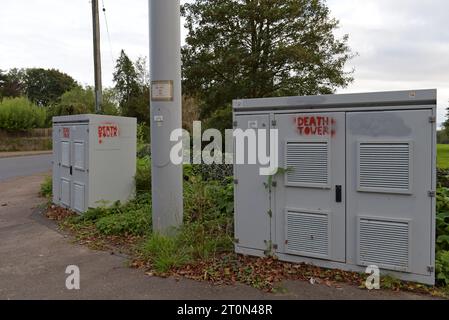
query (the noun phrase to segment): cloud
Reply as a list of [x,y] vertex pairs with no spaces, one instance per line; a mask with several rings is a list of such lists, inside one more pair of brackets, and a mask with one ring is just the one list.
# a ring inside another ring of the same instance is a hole
[[333,16],[340,20],[340,29],[337,34],[349,34],[351,48],[360,54],[349,63],[348,68],[355,68],[355,82],[339,92],[353,92],[431,88],[438,88],[438,122],[443,123],[445,115],[445,109],[449,104],[449,28],[449,20],[446,15],[449,10],[449,2],[445,0],[429,0],[424,2],[419,0],[329,0],[328,3]]
[[[360,54],[348,64],[348,69],[355,68],[355,82],[339,92],[355,92],[425,88],[438,88],[439,122],[443,121],[445,112],[444,108],[449,105],[449,20],[447,14],[449,10],[449,0],[327,0],[328,4],[334,17],[340,20],[341,27],[336,34],[350,34],[350,47]],[[93,74],[91,10],[90,0],[41,0],[37,1],[13,0],[2,0],[2,7],[0,11],[0,70],[15,67],[36,67],[57,68],[70,74],[82,83],[93,84]],[[108,39],[104,17],[101,11],[103,78],[105,86],[112,86],[113,58],[117,58],[122,48],[134,59],[140,56],[149,56],[148,25],[148,0],[104,0],[109,27],[111,44]]]

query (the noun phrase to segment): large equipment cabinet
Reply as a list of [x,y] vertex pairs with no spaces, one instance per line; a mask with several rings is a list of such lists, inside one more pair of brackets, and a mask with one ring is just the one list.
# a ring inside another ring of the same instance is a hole
[[130,118],[96,115],[77,115],[53,118],[53,203],[80,213],[99,206],[108,206],[118,201],[125,202],[134,196],[135,192],[134,178],[136,171],[136,126],[137,122],[135,118]]
[[237,100],[233,103],[235,127],[242,129],[276,129],[279,137],[279,167],[284,169],[273,177],[271,197],[265,186],[270,179],[259,174],[260,164],[235,164],[235,215],[236,253],[263,256],[269,249],[283,261],[304,262],[324,267],[363,272],[367,266],[376,265],[382,270],[382,274],[388,273],[404,280],[435,284],[435,205],[436,169],[436,90],[410,91]]

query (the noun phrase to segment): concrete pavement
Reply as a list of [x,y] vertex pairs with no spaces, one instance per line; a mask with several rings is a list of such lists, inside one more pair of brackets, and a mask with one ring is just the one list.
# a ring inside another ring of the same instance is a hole
[[[282,285],[288,292],[281,295],[268,294],[244,285],[215,287],[205,283],[182,279],[180,281],[146,276],[143,271],[128,268],[126,257],[91,250],[83,246],[72,244],[69,238],[58,232],[54,224],[36,213],[35,208],[45,201],[37,196],[39,187],[45,175],[35,175],[28,177],[16,178],[0,183],[0,299],[238,299],[262,300],[267,299],[425,299],[430,298],[412,294],[383,291],[370,292],[346,285],[341,288],[330,288],[324,285],[315,285],[302,281],[289,281]],[[70,291],[65,288],[66,268],[70,265],[76,265],[80,268],[81,278],[81,291]]]
[[52,154],[45,154],[43,155],[26,156],[16,157],[0,158],[0,181],[4,181],[11,178],[15,177],[32,175],[50,171],[52,167]]

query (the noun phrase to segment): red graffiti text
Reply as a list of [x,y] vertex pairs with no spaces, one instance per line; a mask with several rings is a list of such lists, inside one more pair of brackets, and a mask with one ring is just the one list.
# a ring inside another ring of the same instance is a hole
[[98,135],[99,143],[102,144],[105,138],[114,138],[119,136],[119,129],[118,125],[114,124],[108,124],[104,125],[100,125],[98,128]]
[[68,139],[70,138],[70,128],[63,128],[63,138]]
[[296,118],[296,125],[300,135],[305,136],[334,136],[336,133],[336,120],[330,117],[316,116],[302,116]]

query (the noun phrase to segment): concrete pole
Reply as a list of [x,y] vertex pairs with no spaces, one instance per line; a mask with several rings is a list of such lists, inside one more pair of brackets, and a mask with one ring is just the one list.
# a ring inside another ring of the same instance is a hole
[[170,152],[175,143],[170,141],[170,136],[173,130],[182,128],[181,85],[181,59],[180,0],[149,0],[150,40],[150,76],[152,85],[151,92],[151,142],[152,164],[152,202],[153,228],[155,232],[166,233],[183,224],[183,170],[182,165],[174,165],[170,160]]
[[101,63],[100,35],[99,11],[98,4],[98,0],[92,0],[92,8],[93,30],[93,37],[94,59],[95,85],[95,110],[97,114],[101,113],[102,109],[102,86]]

